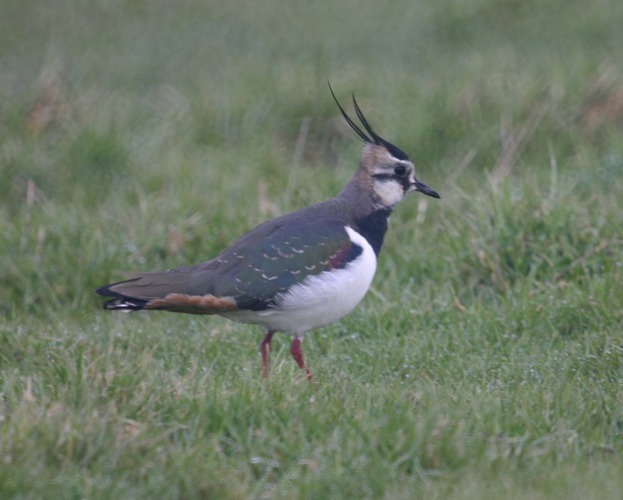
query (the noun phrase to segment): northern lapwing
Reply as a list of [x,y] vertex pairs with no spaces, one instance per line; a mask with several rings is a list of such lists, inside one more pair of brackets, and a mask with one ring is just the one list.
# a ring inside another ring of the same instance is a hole
[[347,123],[364,142],[358,169],[340,193],[334,198],[264,222],[232,244],[215,258],[197,265],[156,272],[129,273],[127,280],[107,285],[95,290],[98,294],[113,298],[104,304],[104,309],[125,311],[148,310],[161,310],[181,313],[219,315],[236,321],[260,325],[266,333],[260,347],[264,378],[268,377],[272,336],[278,331],[293,335],[290,352],[309,381],[313,376],[304,361],[301,345],[303,334],[336,321],[352,311],[362,299],[369,288],[376,270],[377,260],[394,206],[413,190],[438,199],[438,193],[417,178],[413,163],[403,151],[378,135],[364,116],[353,94],[353,106],[361,125],[357,125],[346,113],[330,88],[336,103]]

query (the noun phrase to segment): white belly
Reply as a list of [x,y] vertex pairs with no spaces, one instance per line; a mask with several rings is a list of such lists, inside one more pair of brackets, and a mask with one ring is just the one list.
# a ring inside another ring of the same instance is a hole
[[363,298],[369,288],[375,273],[377,260],[372,247],[361,235],[349,227],[345,227],[352,242],[362,248],[361,254],[342,269],[324,272],[318,275],[308,277],[301,283],[293,287],[286,293],[276,296],[276,306],[262,311],[239,311],[223,314],[230,319],[260,325],[266,329],[298,334],[329,324],[350,313]]

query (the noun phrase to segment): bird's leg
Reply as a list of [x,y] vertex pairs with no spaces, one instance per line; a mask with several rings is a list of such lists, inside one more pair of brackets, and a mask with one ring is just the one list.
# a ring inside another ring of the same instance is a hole
[[305,365],[303,357],[302,348],[302,339],[297,335],[295,335],[291,344],[290,352],[297,363],[302,370],[304,370],[307,381],[312,381],[312,374],[308,367]]
[[269,354],[272,350],[272,346],[271,342],[275,331],[269,330],[266,334],[261,344],[260,348],[262,359],[263,375],[264,379],[268,379],[269,373]]

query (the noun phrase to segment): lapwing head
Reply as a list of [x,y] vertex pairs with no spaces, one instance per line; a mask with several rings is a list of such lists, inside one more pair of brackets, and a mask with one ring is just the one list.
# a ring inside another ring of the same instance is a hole
[[377,134],[363,114],[353,94],[352,97],[355,111],[363,129],[354,122],[343,109],[329,84],[331,93],[340,111],[348,124],[363,141],[365,145],[362,152],[360,166],[356,175],[363,176],[364,180],[372,189],[376,199],[384,206],[392,207],[402,200],[407,193],[414,191],[418,191],[428,196],[440,198],[438,193],[416,177],[415,166],[406,153]]

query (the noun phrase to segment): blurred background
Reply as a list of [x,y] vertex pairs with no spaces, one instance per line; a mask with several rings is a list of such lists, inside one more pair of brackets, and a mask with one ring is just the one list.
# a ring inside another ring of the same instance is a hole
[[[227,0],[2,0],[0,16],[0,497],[127,498],[620,498],[623,439],[623,310],[623,2],[617,0],[278,1]],[[308,336],[305,349],[316,383],[308,387],[287,352],[287,339],[276,339],[271,384],[260,380],[259,330],[220,319],[161,314],[116,315],[103,312],[94,289],[132,270],[155,270],[204,262],[261,221],[335,195],[356,169],[361,145],[335,107],[327,81],[349,113],[353,92],[374,129],[413,158],[419,177],[442,195],[440,201],[413,194],[395,209],[372,289],[360,307],[344,320]]]
[[[564,2],[470,0],[401,2],[348,1],[329,4],[314,2],[219,2],[184,0],[173,5],[160,1],[83,1],[25,2],[8,0],[0,22],[1,70],[0,215],[3,264],[0,273],[1,308],[5,311],[54,299],[82,306],[93,298],[84,291],[110,276],[110,266],[171,266],[205,259],[241,232],[264,219],[335,194],[354,170],[360,145],[339,115],[326,86],[329,80],[345,106],[354,92],[375,128],[413,157],[421,177],[443,194],[426,241],[449,206],[464,210],[461,199],[504,186],[511,190],[543,188],[553,178],[583,203],[619,188],[622,169],[623,86],[621,62],[623,6],[617,1]],[[411,219],[427,200],[414,200],[399,212],[400,222]]]

